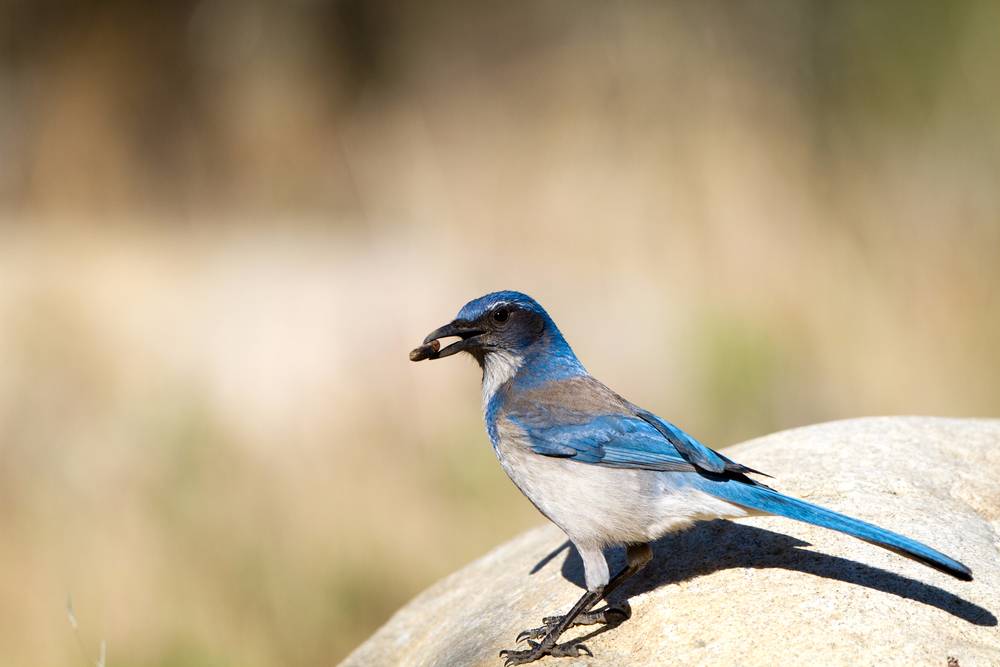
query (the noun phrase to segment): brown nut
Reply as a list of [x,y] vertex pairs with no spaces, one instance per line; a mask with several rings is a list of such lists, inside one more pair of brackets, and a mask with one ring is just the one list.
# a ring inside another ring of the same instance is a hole
[[437,339],[427,344],[422,345],[409,352],[409,359],[414,362],[429,359],[435,358],[440,349],[440,343]]

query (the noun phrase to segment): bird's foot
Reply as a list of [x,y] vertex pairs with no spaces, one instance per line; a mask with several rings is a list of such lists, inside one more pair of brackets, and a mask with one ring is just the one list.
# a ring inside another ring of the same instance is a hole
[[557,644],[546,646],[546,642],[539,643],[529,640],[528,643],[530,648],[525,650],[501,650],[499,656],[504,659],[504,667],[531,663],[545,656],[560,657],[577,657],[583,654],[593,657],[593,653],[582,643],[569,642],[564,644]]
[[[617,605],[608,605],[601,609],[579,614],[568,627],[583,625],[604,624],[610,626],[616,626],[629,618],[631,614],[631,609],[627,601]],[[543,617],[542,626],[523,631],[516,637],[515,641],[520,642],[524,640],[539,639],[543,638],[563,620],[562,616]]]

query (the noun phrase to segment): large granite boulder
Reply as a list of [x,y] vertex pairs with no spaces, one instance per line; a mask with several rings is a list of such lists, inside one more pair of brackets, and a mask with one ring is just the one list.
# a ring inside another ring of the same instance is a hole
[[[706,522],[654,543],[654,561],[612,599],[627,599],[634,615],[616,628],[574,628],[562,638],[583,637],[595,657],[543,659],[538,665],[743,665],[871,665],[998,666],[1000,657],[1000,421],[906,417],[858,419],[806,427],[766,436],[726,450],[737,461],[772,474],[777,489],[919,539],[966,563],[974,572],[974,582],[963,582],[882,549],[843,535],[778,517]],[[557,528],[547,524],[521,535],[429,588],[404,607],[343,663],[346,667],[390,665],[500,665],[499,650],[512,647],[519,630],[539,625],[542,617],[567,610],[583,591],[581,561]],[[620,566],[624,555],[614,552],[613,570]]]

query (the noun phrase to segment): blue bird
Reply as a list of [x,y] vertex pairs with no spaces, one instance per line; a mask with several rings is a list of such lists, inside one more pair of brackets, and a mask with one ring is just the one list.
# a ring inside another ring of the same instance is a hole
[[[543,619],[543,626],[522,632],[515,641],[528,640],[528,649],[501,651],[506,665],[526,664],[547,655],[574,657],[590,650],[581,644],[558,644],[560,634],[573,625],[622,622],[628,611],[608,606],[595,611],[591,609],[652,559],[651,541],[701,520],[777,515],[839,531],[885,548],[963,580],[972,580],[971,570],[961,563],[913,539],[779,493],[748,475],[761,474],[705,446],[673,424],[627,401],[587,373],[550,316],[535,300],[519,292],[501,290],[466,303],[454,321],[433,331],[409,357],[414,360],[443,358],[463,351],[473,356],[482,368],[482,396],[486,429],[499,462],[514,484],[541,512],[567,534],[582,558],[587,590],[567,614]],[[612,578],[602,549],[625,544],[627,566]],[[451,337],[460,339],[441,349],[439,340]]]

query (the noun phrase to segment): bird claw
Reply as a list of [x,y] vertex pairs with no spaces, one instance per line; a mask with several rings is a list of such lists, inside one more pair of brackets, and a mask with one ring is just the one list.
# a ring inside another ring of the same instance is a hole
[[516,644],[527,639],[542,639],[558,625],[563,620],[563,616],[549,616],[542,619],[542,626],[525,630],[519,633],[515,639]]
[[[631,617],[631,609],[627,602],[613,606],[609,605],[599,610],[579,614],[569,627],[583,625],[604,624],[613,626],[621,623]],[[563,616],[547,616],[542,619],[543,626],[523,631],[519,635],[515,641],[519,642],[524,638],[540,638],[549,630],[555,627],[563,620]]]
[[578,657],[583,653],[593,658],[593,654],[585,644],[572,642],[546,647],[540,643],[528,640],[529,649],[523,650],[501,650],[498,656],[504,659],[504,667],[509,667],[533,662],[545,656],[560,657]]
[[527,639],[542,639],[548,632],[551,627],[545,626],[525,630],[519,633],[515,639],[515,643],[520,643]]
[[593,653],[585,644],[568,642],[570,643],[557,645],[552,647],[548,654],[554,657],[579,657],[582,653],[593,658]]
[[538,659],[544,655],[540,650],[541,646],[539,643],[529,640],[528,643],[530,648],[526,650],[510,650],[506,649],[499,652],[499,657],[504,659],[504,667],[511,667],[514,665],[519,665],[528,663]]
[[[564,619],[564,616],[549,616],[542,619],[542,626],[525,630],[519,633],[515,640],[516,644],[527,640],[529,648],[525,650],[502,650],[500,656],[505,659],[505,667],[532,662],[546,655],[557,657],[577,657],[584,653],[592,657],[594,656],[587,646],[571,642],[564,644],[554,644],[558,636],[554,636],[546,641],[546,637],[557,629]],[[626,603],[614,606],[609,605],[599,610],[579,614],[569,626],[588,625],[601,623],[613,626],[619,624],[631,616],[631,607]],[[545,644],[553,644],[545,648]]]
[[598,623],[610,626],[615,626],[620,624],[631,617],[631,608],[627,601],[613,606],[609,604],[600,610],[588,613],[584,619],[577,619],[584,621],[578,624],[591,624]]

